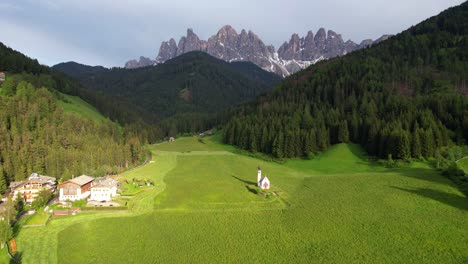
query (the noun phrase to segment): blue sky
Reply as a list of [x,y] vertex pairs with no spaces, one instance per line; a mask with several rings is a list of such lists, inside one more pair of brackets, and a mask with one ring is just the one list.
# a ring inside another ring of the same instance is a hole
[[449,7],[461,4],[463,0],[340,0],[315,1],[253,0],[224,1],[186,0],[181,1],[135,0],[131,1],[111,0],[0,0],[0,41],[11,47],[39,60],[43,64],[51,65],[66,61],[75,61],[90,65],[121,66],[128,60],[143,55],[152,58],[156,57],[161,41],[174,37],[177,42],[190,26],[201,39],[206,39],[217,32],[222,25],[231,24],[238,32],[242,29],[252,30],[267,44],[273,44],[276,49],[294,33],[304,36],[309,29],[315,32],[321,27],[341,33],[345,40],[350,39],[356,42],[369,38],[375,39],[384,34],[395,34],[429,17],[437,14]]

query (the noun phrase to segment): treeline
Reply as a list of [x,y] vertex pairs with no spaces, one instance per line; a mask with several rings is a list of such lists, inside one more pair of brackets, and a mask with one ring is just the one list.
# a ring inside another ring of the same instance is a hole
[[30,173],[34,172],[59,178],[66,179],[83,174],[101,176],[105,174],[116,173],[129,166],[136,165],[145,159],[148,152],[144,146],[146,139],[141,135],[128,131],[126,127],[120,128],[116,123],[109,121],[99,123],[73,114],[64,113],[62,108],[57,106],[58,96],[43,86],[34,86],[34,82],[43,84],[44,80],[49,81],[53,80],[44,76],[42,81],[38,76],[25,74],[6,77],[7,81],[1,86],[0,107],[0,192],[6,191],[7,183],[25,179]]
[[49,68],[45,66],[40,65],[38,61],[34,59],[34,60],[6,46],[0,42],[0,71],[4,70],[8,70],[8,71],[17,73],[26,72],[35,74],[48,73],[50,72]]
[[453,144],[466,144],[468,139],[468,88],[466,83],[468,79],[468,2],[458,7],[450,9],[390,39],[370,48],[358,51],[343,57],[319,63],[286,79],[276,90],[258,99],[256,103],[245,105],[238,109],[234,116],[226,125],[224,139],[226,143],[236,145],[244,149],[269,153],[279,158],[302,156],[327,149],[330,145],[343,142],[352,142],[361,144],[370,154],[382,158],[407,159],[425,157],[434,157],[441,147]]

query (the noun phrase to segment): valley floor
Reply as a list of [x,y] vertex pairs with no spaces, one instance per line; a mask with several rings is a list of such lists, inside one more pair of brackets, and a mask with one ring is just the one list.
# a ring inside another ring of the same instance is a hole
[[[47,226],[21,229],[17,238],[18,249],[21,253],[23,263],[251,263],[462,263],[468,261],[468,199],[445,178],[424,164],[415,163],[409,168],[387,169],[367,161],[361,149],[355,145],[338,145],[313,160],[293,160],[280,164],[235,154],[232,147],[220,144],[214,136],[201,142],[194,138],[183,138],[153,147],[153,162],[121,176],[130,179],[137,177],[153,180],[156,187],[144,191],[129,200],[129,212],[93,213],[81,213],[76,216],[51,220]],[[255,185],[258,164],[271,181],[273,190],[267,195],[260,195]]]

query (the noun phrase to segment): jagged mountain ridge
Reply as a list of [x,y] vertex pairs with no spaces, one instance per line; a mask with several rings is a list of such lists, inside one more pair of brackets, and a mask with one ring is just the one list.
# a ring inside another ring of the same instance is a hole
[[141,56],[138,60],[130,60],[125,65],[126,68],[135,68],[149,66],[159,64],[185,53],[192,51],[203,51],[219,59],[231,62],[234,61],[249,61],[257,65],[267,71],[273,72],[282,76],[286,76],[305,68],[321,60],[343,55],[358,49],[366,47],[390,37],[389,35],[385,35],[375,41],[369,39],[365,40],[358,44],[350,40],[344,42],[340,34],[338,34],[331,30],[326,32],[324,28],[320,28],[315,35],[310,30],[306,36],[301,38],[298,34],[293,34],[288,42],[284,42],[276,52],[273,45],[265,45],[263,41],[254,33],[243,29],[239,34],[231,25],[226,25],[219,30],[216,35],[211,36],[208,40],[202,40],[194,33],[192,29],[188,29],[186,36],[181,37],[178,43],[172,38],[168,41],[162,41],[158,54],[156,58],[152,59]]

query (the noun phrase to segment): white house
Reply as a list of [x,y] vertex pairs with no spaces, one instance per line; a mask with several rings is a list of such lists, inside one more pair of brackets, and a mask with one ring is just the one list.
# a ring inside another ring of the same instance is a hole
[[59,201],[65,201],[69,200],[72,201],[81,200],[85,199],[90,196],[90,190],[94,183],[94,177],[83,175],[66,181],[59,185]]
[[266,177],[268,176],[262,176],[261,170],[260,166],[258,166],[257,179],[257,186],[264,190],[266,189],[270,189],[270,180]]
[[95,185],[91,187],[91,195],[89,200],[98,201],[111,201],[113,197],[117,195],[117,189],[118,181],[115,180],[111,178],[105,178],[100,180],[96,180],[96,184]]

